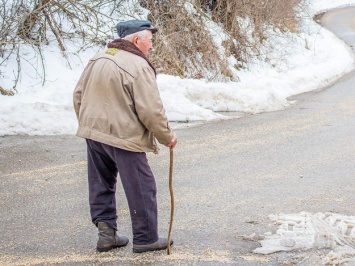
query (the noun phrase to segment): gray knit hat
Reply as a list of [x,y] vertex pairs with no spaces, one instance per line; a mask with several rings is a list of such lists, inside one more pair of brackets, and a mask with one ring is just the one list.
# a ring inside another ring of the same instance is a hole
[[147,20],[128,20],[130,21],[120,22],[116,25],[118,36],[121,38],[123,38],[128,35],[132,34],[139,31],[146,30],[151,30],[153,34],[159,30],[157,29],[151,25],[151,22]]

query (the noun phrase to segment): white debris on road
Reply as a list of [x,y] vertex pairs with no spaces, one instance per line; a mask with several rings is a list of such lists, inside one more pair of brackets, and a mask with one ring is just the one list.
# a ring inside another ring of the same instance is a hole
[[322,259],[322,265],[355,265],[355,216],[349,216],[333,213],[318,213],[314,214],[306,212],[301,212],[297,214],[288,214],[270,215],[270,219],[279,226],[275,234],[269,232],[264,234],[264,239],[259,241],[262,246],[256,249],[252,252],[260,254],[269,254],[282,251],[289,251],[327,248],[332,250]]

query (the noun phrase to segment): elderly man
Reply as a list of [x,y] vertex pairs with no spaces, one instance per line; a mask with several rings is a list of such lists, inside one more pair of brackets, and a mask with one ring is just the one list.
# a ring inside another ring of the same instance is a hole
[[79,124],[77,136],[85,138],[87,143],[88,165],[89,200],[92,222],[98,227],[99,237],[97,244],[97,250],[101,252],[128,245],[128,237],[117,235],[116,195],[117,174],[119,174],[129,206],[133,233],[133,252],[139,253],[149,251],[159,250],[167,248],[168,239],[158,237],[156,189],[155,179],[147,161],[146,152],[158,152],[156,140],[167,147],[174,148],[177,142],[176,136],[170,128],[162,103],[157,85],[155,68],[147,58],[148,53],[152,48],[152,36],[157,30],[148,20],[132,20],[116,24],[119,38],[108,44],[108,49],[98,53],[89,62],[82,74],[76,86],[74,93],[74,106]]

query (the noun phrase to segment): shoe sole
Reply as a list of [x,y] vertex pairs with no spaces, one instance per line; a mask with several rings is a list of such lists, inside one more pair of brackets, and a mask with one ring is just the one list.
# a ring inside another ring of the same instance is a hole
[[98,247],[96,248],[98,252],[106,252],[111,250],[115,248],[119,248],[115,246],[114,247],[100,248]]
[[114,249],[122,247],[127,246],[128,242],[122,245],[115,246],[105,247],[96,247],[96,250],[99,252],[106,252],[111,250]]
[[136,253],[142,253],[152,251],[157,251],[167,249],[167,247],[162,247],[162,248],[146,249],[134,249],[133,247],[133,252]]
[[[152,251],[157,251],[167,249],[167,246],[159,248],[133,248],[133,253],[142,253]],[[169,245],[171,246],[174,244],[172,243]]]

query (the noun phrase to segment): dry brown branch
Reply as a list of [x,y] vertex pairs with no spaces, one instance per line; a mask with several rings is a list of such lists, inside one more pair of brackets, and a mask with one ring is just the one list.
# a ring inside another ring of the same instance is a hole
[[58,31],[57,27],[55,27],[49,14],[44,9],[43,12],[51,29],[55,36],[59,46],[62,52],[64,52],[66,50],[61,36],[59,32]]
[[[265,32],[266,27],[272,26],[283,31],[297,31],[297,21],[295,11],[295,7],[300,4],[300,0],[269,0],[265,1],[253,0],[245,0],[241,1],[229,0],[197,0],[196,3],[207,12],[210,11],[213,21],[223,24],[224,28],[230,35],[232,39],[225,42],[226,52],[235,56],[239,61],[244,62],[248,61],[251,51],[257,51],[259,46],[267,39]],[[251,32],[251,38],[247,35]],[[237,42],[233,42],[234,38]]]
[[113,26],[117,21],[107,16],[102,10],[107,9],[108,6],[114,9],[124,0],[119,1],[85,0],[80,1],[66,0],[31,0],[27,1],[21,0],[0,0],[0,66],[6,66],[6,62],[12,58],[17,60],[17,69],[13,69],[14,77],[14,88],[15,90],[21,70],[21,58],[19,55],[20,46],[25,45],[33,48],[34,52],[39,58],[42,64],[42,73],[38,73],[44,83],[46,70],[44,60],[42,53],[43,45],[50,44],[53,35],[65,57],[65,44],[66,40],[76,38],[82,39],[85,47],[105,44],[105,40],[112,38],[111,29],[108,30],[103,23],[111,19]]
[[43,9],[45,9],[48,4],[49,4],[51,0],[39,0],[32,11],[26,16],[23,22],[23,25],[20,27],[19,28],[18,34],[24,36],[28,36],[28,35],[31,31],[38,20],[38,18]]
[[205,26],[205,15],[198,10],[190,10],[185,4],[186,1],[180,1],[167,0],[163,1],[148,1],[140,2],[148,9],[152,11],[148,18],[160,29],[155,35],[155,39],[154,43],[155,51],[152,55],[152,61],[157,65],[157,69],[161,72],[186,78],[204,78],[210,80],[229,80],[232,76],[225,58],[219,54],[218,48],[214,42],[208,30]]
[[[202,78],[210,80],[230,80],[237,77],[232,75],[227,58],[232,54],[238,61],[234,69],[244,68],[251,55],[257,55],[261,46],[269,36],[265,34],[265,30],[274,28],[283,32],[288,31],[297,32],[297,20],[294,10],[301,0],[192,0],[136,0],[135,8],[141,6],[151,11],[148,17],[159,30],[155,35],[154,52],[151,59],[156,65],[159,72],[189,78]],[[64,55],[66,41],[81,39],[83,44],[83,48],[93,45],[104,45],[108,39],[115,38],[114,27],[121,15],[114,18],[109,17],[117,11],[123,12],[122,16],[137,18],[133,13],[124,13],[123,5],[127,0],[83,0],[79,1],[71,0],[12,0],[10,6],[8,0],[0,0],[0,66],[9,59],[11,54],[17,54],[18,64],[18,72],[21,71],[19,52],[19,47],[24,43],[31,45],[42,62],[43,74],[45,76],[44,59],[40,49],[42,45],[50,43],[52,38],[56,41]],[[221,53],[222,49],[218,47],[206,25],[207,20],[212,20],[222,27],[227,36],[222,43],[224,54]],[[19,72],[15,76],[15,89],[19,76]],[[107,15],[107,10],[112,10],[111,14]]]
[[2,95],[9,96],[13,96],[15,93],[13,91],[9,90],[7,90],[3,88],[0,86],[0,92]]
[[[228,79],[232,77],[226,58],[232,54],[240,62],[236,68],[242,67],[247,62],[252,54],[258,54],[260,47],[267,38],[265,34],[265,29],[270,26],[285,31],[297,31],[297,23],[294,8],[301,0],[268,0],[264,1],[254,0],[244,0],[240,1],[230,0],[204,0],[186,1],[166,0],[162,1],[152,0],[140,0],[140,4],[151,11],[150,18],[161,30],[156,34],[155,48],[156,52],[153,56],[153,61],[157,63],[159,69],[169,74],[195,78],[203,77],[211,80]],[[209,17],[223,27],[230,37],[224,41],[225,55],[220,55],[206,26],[204,18]],[[195,11],[191,13],[186,10],[186,2],[193,3]]]

